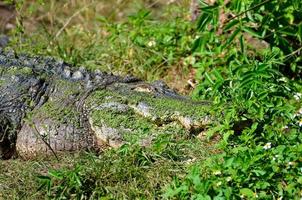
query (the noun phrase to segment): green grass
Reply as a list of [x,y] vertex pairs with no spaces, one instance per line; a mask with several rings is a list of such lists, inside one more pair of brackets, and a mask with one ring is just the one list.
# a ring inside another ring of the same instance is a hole
[[193,40],[191,32],[190,21],[185,18],[188,16],[188,5],[189,1],[177,1],[169,5],[166,1],[132,1],[128,0],[121,3],[117,1],[109,2],[104,0],[100,1],[90,0],[92,1],[77,1],[73,2],[65,1],[50,1],[41,5],[37,2],[29,4],[25,3],[22,7],[20,14],[23,20],[23,26],[21,27],[23,34],[17,31],[13,38],[11,45],[17,50],[31,53],[56,56],[61,58],[75,66],[84,66],[92,70],[97,69],[122,74],[133,74],[145,80],[154,80],[160,78],[165,78],[168,72],[172,70],[176,64],[183,73],[188,72],[187,68],[183,64],[182,57],[188,56],[190,52],[190,46]]
[[[51,55],[62,59],[76,67],[83,65],[92,70],[99,69],[121,74],[132,74],[147,80],[154,80],[165,76],[175,65],[184,66],[184,71],[189,71],[182,63],[182,57],[189,54],[190,44],[193,40],[191,32],[190,22],[185,18],[188,13],[188,0],[167,5],[165,1],[158,3],[159,8],[148,7],[149,3],[142,1],[123,1],[122,5],[114,1],[109,4],[105,1],[76,1],[72,3],[68,1],[48,1],[41,5],[37,2],[21,4],[20,13],[23,19],[22,35],[18,30],[12,34],[11,46],[18,51],[33,54]],[[53,157],[43,157],[28,161],[18,160],[0,161],[0,166],[1,199],[29,199],[58,198],[77,199],[82,197],[94,199],[149,199],[162,199],[162,192],[175,176],[185,176],[186,170],[193,162],[200,162],[210,155],[212,147],[189,135],[181,128],[175,132],[167,126],[156,134],[150,147],[140,147],[136,145],[135,138],[129,136],[128,141],[130,145],[125,145],[119,149],[112,149],[106,150],[98,155],[86,153],[59,155],[59,162]]]
[[71,155],[67,154],[60,156],[60,161],[58,161],[53,157],[44,157],[36,158],[35,160],[25,161],[19,159],[11,160],[0,160],[0,199],[41,199],[45,194],[45,192],[39,193],[38,189],[40,185],[38,178],[38,176],[43,175],[47,175],[49,169],[55,169],[67,167],[72,168],[73,165],[76,159],[78,160],[80,156],[76,154],[75,155]]
[[[228,4],[217,7],[206,7],[196,28],[187,18],[189,1],[178,1],[174,4],[166,5],[164,1],[160,1],[159,7],[149,6],[151,1],[123,1],[123,3],[103,1],[51,1],[42,4],[24,4],[20,12],[23,18],[23,25],[12,34],[11,46],[18,51],[59,57],[77,67],[83,65],[92,70],[99,69],[120,74],[132,74],[147,80],[163,78],[173,85],[174,76],[173,71],[184,74],[191,71],[193,66],[197,71],[196,78],[199,82],[194,94],[194,98],[214,101],[211,113],[217,119],[208,129],[206,135],[209,140],[204,141],[183,131],[162,130],[156,135],[150,147],[140,147],[135,144],[135,138],[128,137],[129,143],[118,149],[109,149],[98,155],[86,153],[62,156],[59,162],[50,157],[30,161],[14,160],[0,162],[0,198],[16,198],[39,199],[47,197],[53,199],[146,199],[300,199],[302,184],[301,160],[302,156],[301,101],[301,60],[295,44],[301,44],[301,20],[296,8],[299,3],[292,5],[292,1],[267,1],[263,2],[256,0],[232,1]],[[221,10],[238,16],[226,24],[223,31],[218,21]],[[247,35],[261,42],[271,36],[267,49],[257,49],[257,45],[246,38]],[[163,102],[159,107],[169,108],[172,102]],[[193,108],[183,111],[189,113],[195,112],[203,113]],[[267,13],[274,17],[266,21]],[[125,117],[120,120],[130,125],[136,124],[127,123]],[[116,116],[105,116],[112,119]],[[249,121],[246,125],[241,121]]]
[[1,161],[0,166],[1,198],[6,199],[40,199],[46,196],[59,199],[65,198],[70,199],[84,198],[98,199],[101,197],[105,199],[162,199],[162,191],[172,180],[173,176],[184,176],[188,167],[197,162],[201,162],[210,155],[214,153],[212,147],[196,138],[192,138],[184,133],[161,133],[153,142],[153,146],[145,148],[134,145],[125,145],[118,149],[107,150],[97,155],[88,153],[70,154],[59,155],[59,162],[53,157],[43,158],[27,161],[18,160]]

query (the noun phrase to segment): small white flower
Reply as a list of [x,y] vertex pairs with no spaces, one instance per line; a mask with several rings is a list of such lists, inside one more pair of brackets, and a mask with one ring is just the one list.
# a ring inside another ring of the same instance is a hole
[[288,165],[291,166],[295,165],[295,162],[288,162]]
[[220,181],[215,185],[218,187],[222,185],[222,182]]
[[176,0],[169,0],[167,3],[168,5],[174,3],[175,3]]
[[147,45],[150,47],[152,47],[156,45],[156,42],[154,40],[150,40],[152,41],[149,41]]
[[211,91],[212,91],[212,88],[210,87],[206,89],[206,92]]
[[189,159],[185,161],[185,164],[190,164],[196,161],[196,158],[191,158],[193,159]]
[[266,143],[263,148],[263,149],[267,150],[271,148],[271,143],[269,142],[270,143]]
[[285,130],[283,129],[288,129],[289,128],[286,124],[282,129]]
[[284,82],[287,82],[287,79],[284,77],[283,77],[277,80]]
[[221,175],[221,171],[216,171],[212,174],[217,175]]
[[231,177],[227,177],[226,180],[228,182],[229,182],[233,179]]
[[280,155],[275,155],[272,160],[275,161],[279,156]]
[[301,93],[296,93],[295,92],[294,97],[297,101],[301,99],[302,95]]
[[302,119],[298,121],[300,122],[298,124],[301,128],[302,126]]

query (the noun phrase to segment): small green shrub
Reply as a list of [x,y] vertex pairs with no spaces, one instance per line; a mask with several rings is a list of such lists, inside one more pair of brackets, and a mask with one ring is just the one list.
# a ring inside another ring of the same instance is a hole
[[[196,60],[197,76],[201,81],[195,92],[195,97],[201,99],[212,99],[215,103],[218,122],[208,129],[209,138],[213,135],[218,133],[222,137],[219,146],[223,153],[209,159],[205,162],[195,164],[185,178],[176,178],[166,190],[164,197],[174,199],[285,199],[301,199],[302,177],[301,165],[302,151],[301,94],[302,88],[300,76],[301,66],[299,53],[301,49],[301,34],[299,30],[302,23],[298,12],[301,8],[301,1],[283,1],[271,0],[265,1],[248,0],[244,1],[232,1],[225,5],[220,1],[210,6],[201,4],[201,15],[197,24],[197,30],[200,35],[194,43],[194,48]],[[246,34],[258,38],[259,42],[266,41],[269,46],[265,49],[260,49],[250,46]],[[221,10],[233,16],[227,19],[224,24],[218,23],[222,14]]]

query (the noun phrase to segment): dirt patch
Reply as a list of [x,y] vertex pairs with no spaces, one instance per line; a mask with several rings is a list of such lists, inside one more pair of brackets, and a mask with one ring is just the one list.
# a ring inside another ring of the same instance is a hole
[[14,6],[5,4],[4,2],[0,2],[0,33],[5,33],[14,28],[15,26],[15,19],[16,15],[15,11]]
[[166,73],[166,76],[163,78],[169,87],[175,90],[179,93],[185,95],[187,95],[191,93],[195,87],[195,83],[196,69],[190,67],[184,70],[183,68],[184,68],[182,64],[179,64],[179,66],[171,67],[170,68]]

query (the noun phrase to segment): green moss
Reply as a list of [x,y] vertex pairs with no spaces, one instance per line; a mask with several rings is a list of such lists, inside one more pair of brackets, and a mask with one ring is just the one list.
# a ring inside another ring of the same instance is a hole
[[100,121],[101,120],[106,122],[111,127],[115,128],[119,127],[123,127],[126,129],[135,129],[142,128],[147,130],[151,129],[154,125],[152,124],[146,119],[136,115],[132,110],[123,113],[115,112],[111,110],[107,109],[105,109],[101,110],[93,111],[92,116],[96,121]]
[[71,106],[63,106],[57,103],[58,102],[47,101],[43,106],[38,109],[34,110],[31,114],[32,117],[35,118],[49,118],[59,123],[71,123],[76,126],[80,126],[79,121],[79,119],[80,113],[77,111]]
[[74,105],[74,102],[78,99],[77,95],[81,94],[81,90],[79,88],[79,84],[62,80],[53,80],[56,88],[56,92],[53,93],[49,99],[44,105],[37,109],[36,109],[32,112],[32,116],[36,117],[40,117],[49,118],[54,120],[60,123],[71,123],[75,125],[79,126],[79,119],[81,115],[82,114],[78,111],[77,111]]
[[130,110],[126,112],[122,113],[116,112],[113,111],[108,109],[103,109],[105,110],[101,110],[93,111],[91,115],[91,116],[94,122],[94,125],[98,126],[102,126],[103,124],[101,123],[104,123],[109,127],[117,129],[121,134],[122,135],[124,140],[129,142],[133,142],[138,141],[138,139],[144,136],[149,135],[156,129],[156,126],[151,122],[147,119],[139,116],[132,111]]
[[211,105],[201,102],[196,102],[192,100],[187,100],[175,99],[167,97],[155,97],[154,95],[147,93],[133,91],[129,91],[123,90],[122,92],[104,91],[97,91],[91,95],[89,102],[97,104],[114,101],[130,105],[136,105],[141,102],[145,103],[152,108],[152,114],[159,117],[164,118],[166,116],[170,116],[177,113],[182,116],[189,116],[197,120],[203,118],[208,115],[211,108]]
[[[102,110],[92,110],[91,116],[96,126],[102,126],[104,122],[108,127],[117,129],[122,136],[124,141],[134,143],[138,141],[143,137],[151,134],[156,129],[156,125],[149,120],[138,115],[131,109],[124,112],[122,112],[108,108],[102,108]],[[93,94],[87,99],[88,104],[93,105],[91,104],[99,105],[111,102],[114,102],[126,104],[128,102],[124,98],[116,94],[106,91],[98,91]]]
[[55,82],[56,86],[60,92],[63,92],[63,95],[59,98],[63,99],[67,98],[71,96],[80,95],[78,94],[83,93],[83,90],[79,82],[73,82],[60,79],[56,79]]
[[202,118],[207,115],[207,111],[209,111],[210,107],[209,105],[203,104],[198,104],[195,102],[188,100],[175,99],[167,97],[160,97],[154,98],[153,96],[142,93],[136,92],[136,96],[139,98],[135,101],[139,102],[141,101],[145,102],[154,109],[156,115],[162,116],[167,115],[171,115],[177,113],[178,113],[183,116],[188,116],[193,117],[197,119]]
[[[109,108],[96,109],[92,111],[91,116],[96,126],[102,126],[102,122],[103,123],[112,128],[116,128],[123,136],[123,140],[130,142],[134,142],[138,141],[144,137],[147,136],[161,133],[166,131],[164,127],[160,127],[155,124],[150,118],[142,116],[136,113],[133,109],[129,107],[127,111],[123,112]],[[137,96],[138,94],[134,93],[130,95],[122,95],[118,93],[106,90],[101,90],[95,92],[89,96],[86,102],[89,107],[97,106],[102,105],[113,102],[128,105],[136,104],[140,101],[142,96]],[[173,129],[170,125],[169,132],[177,133],[183,128],[174,124]]]
[[[130,91],[117,92],[108,90],[99,90],[91,94],[86,101],[88,107],[95,107],[109,103],[119,103],[129,107],[129,109],[124,112],[120,110],[112,108],[108,108],[94,109],[90,115],[92,117],[93,121],[96,126],[101,126],[105,124],[106,126],[117,129],[123,136],[125,141],[138,141],[137,139],[145,136],[156,135],[163,133],[182,133],[186,132],[182,126],[177,122],[172,123],[171,116],[177,113],[182,116],[189,116],[197,120],[204,117],[207,113],[209,106],[197,105],[188,101],[176,99],[160,97],[155,97],[150,94],[146,93]],[[150,108],[150,112],[151,116],[145,117],[137,113],[131,106],[136,106],[142,102],[146,103]],[[160,118],[160,123],[152,118],[156,116],[156,117]]]
[[123,96],[122,96],[117,93],[106,90],[98,90],[94,92],[87,98],[86,102],[89,106],[90,107],[94,105],[99,105],[105,103],[111,102],[113,101],[115,102],[127,104],[128,103],[127,99],[123,98]]
[[32,75],[33,73],[31,68],[27,67],[10,67],[12,68],[7,68],[4,73],[8,75]]

